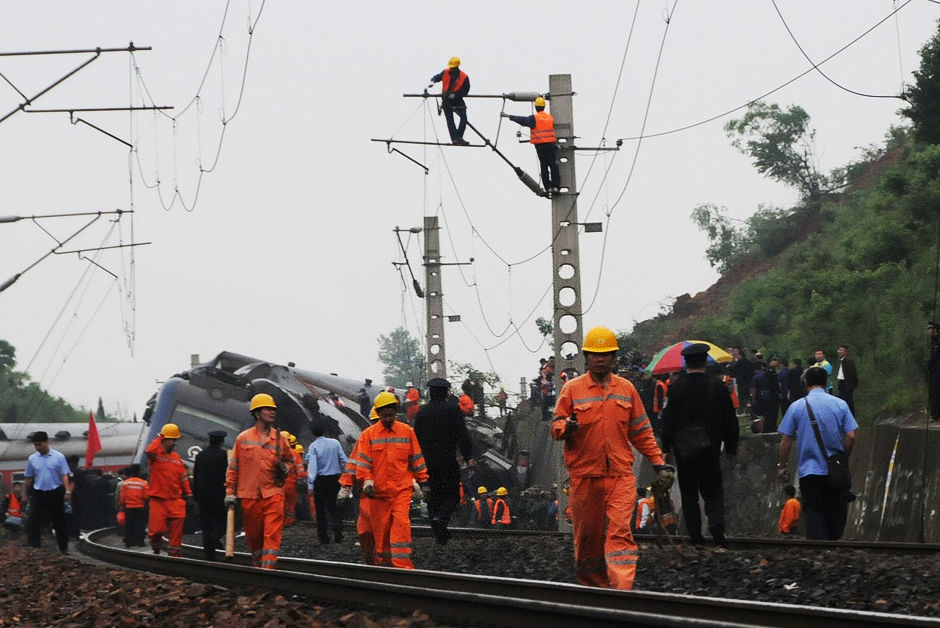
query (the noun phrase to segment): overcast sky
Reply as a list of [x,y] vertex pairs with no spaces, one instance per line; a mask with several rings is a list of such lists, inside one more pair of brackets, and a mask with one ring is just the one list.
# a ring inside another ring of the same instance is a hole
[[[49,256],[0,295],[0,336],[16,346],[19,366],[53,393],[92,409],[101,395],[108,409],[139,414],[158,381],[187,367],[192,352],[206,359],[224,349],[349,377],[381,379],[376,337],[403,325],[423,340],[425,304],[406,289],[392,262],[402,260],[392,228],[420,226],[425,215],[441,216],[443,260],[476,262],[443,270],[445,311],[463,318],[446,326],[447,358],[497,372],[513,392],[547,354],[533,320],[551,316],[551,274],[549,201],[535,197],[489,149],[399,147],[430,168],[430,174],[369,138],[428,139],[448,136],[432,102],[401,97],[422,90],[453,54],[461,57],[475,94],[548,90],[548,74],[572,74],[577,144],[598,147],[645,133],[656,134],[712,118],[776,88],[810,68],[769,0],[706,2],[629,1],[553,2],[247,2],[131,1],[68,3],[37,0],[6,5],[0,31],[5,52],[151,45],[152,51],[106,54],[32,103],[31,109],[173,105],[166,115],[151,112],[75,114],[135,146],[136,151],[65,114],[16,113],[0,124],[0,216],[135,209],[115,226],[104,216],[61,250],[151,241],[131,252],[110,249],[95,259],[102,269],[72,255]],[[747,158],[732,148],[721,127],[741,111],[686,131],[624,143],[618,154],[579,152],[580,219],[604,221],[606,234],[581,235],[584,329],[600,324],[622,331],[657,313],[678,295],[703,291],[718,277],[704,259],[705,238],[688,219],[693,207],[705,202],[727,207],[730,216],[745,220],[762,203],[786,208],[797,199],[792,191],[755,173]],[[830,78],[848,89],[872,95],[895,95],[918,66],[918,51],[935,31],[940,5],[928,0],[777,1],[777,5],[806,55],[820,62],[900,7],[895,15],[821,67]],[[767,97],[768,102],[801,105],[812,116],[823,171],[846,164],[898,122],[899,99],[857,97],[812,72]],[[0,117],[8,113],[93,55],[0,57]],[[0,226],[0,282],[25,269],[56,244],[39,226],[25,220]],[[514,124],[499,125],[500,99],[470,101],[469,118],[517,164],[537,176],[534,149],[516,141]],[[53,236],[65,240],[87,217],[40,221]],[[423,235],[404,241],[421,283]],[[247,24],[256,23],[246,72]],[[529,114],[528,103],[507,103],[507,112]],[[228,120],[217,163],[222,118]]]

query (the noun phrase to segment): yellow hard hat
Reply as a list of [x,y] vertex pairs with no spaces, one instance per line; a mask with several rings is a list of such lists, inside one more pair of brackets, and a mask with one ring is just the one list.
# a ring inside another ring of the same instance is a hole
[[544,98],[540,96],[535,99],[534,104],[537,107],[544,107],[546,106],[546,102]]
[[282,430],[281,435],[289,441],[289,444],[293,446],[297,442],[297,438],[287,430]]
[[373,421],[378,420],[379,417],[376,410],[375,406],[373,404],[373,407],[372,407],[368,418]]
[[508,495],[508,490],[504,487],[499,487],[496,492],[497,497],[498,496],[503,496]]
[[374,401],[374,407],[376,411],[381,408],[392,404],[399,405],[399,400],[395,395],[384,390],[377,395]]
[[166,423],[161,429],[160,433],[164,438],[175,439],[179,439],[181,435],[179,428],[176,424],[172,423]]
[[609,328],[599,326],[589,330],[585,336],[583,347],[583,351],[588,352],[603,353],[614,352],[619,349],[616,336]]
[[480,486],[477,490],[477,494],[484,494],[488,492],[486,487],[484,486]]
[[267,407],[276,409],[276,405],[272,396],[265,393],[261,393],[253,396],[250,403],[250,411],[252,412],[258,409]]
[[305,451],[304,448],[300,443],[296,443],[295,445],[294,443],[294,449],[299,453],[303,455]]
[[452,68],[459,67],[461,62],[459,57],[455,56],[450,58],[448,62],[448,67]]

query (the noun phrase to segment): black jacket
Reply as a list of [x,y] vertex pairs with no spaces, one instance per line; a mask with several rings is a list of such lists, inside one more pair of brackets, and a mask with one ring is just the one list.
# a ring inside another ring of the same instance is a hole
[[737,451],[739,429],[734,408],[727,388],[714,378],[703,373],[687,373],[674,382],[669,388],[666,407],[663,413],[664,420],[662,442],[664,452],[671,451],[676,432],[680,429],[696,421],[703,422],[706,427],[714,455],[720,453],[722,442],[727,455],[735,455]]
[[463,415],[456,403],[449,398],[432,400],[418,411],[415,417],[414,429],[428,466],[455,461],[458,446],[464,457],[469,459],[472,454],[472,445]]
[[226,451],[219,447],[210,445],[196,456],[194,463],[192,488],[195,499],[199,502],[223,501],[225,496],[225,478],[228,461]]
[[[838,389],[839,393],[853,392],[858,386],[858,377],[855,362],[849,357],[845,357],[840,360],[840,366],[842,375],[845,379],[837,379]],[[839,372],[837,369],[836,373],[837,377]]]

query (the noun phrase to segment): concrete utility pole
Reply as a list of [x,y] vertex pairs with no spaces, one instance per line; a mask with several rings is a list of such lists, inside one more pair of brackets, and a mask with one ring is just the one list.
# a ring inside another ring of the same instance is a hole
[[[555,367],[553,373],[556,395],[560,392],[562,384],[560,373],[575,371],[580,374],[584,371],[581,349],[583,341],[578,221],[573,120],[573,97],[571,76],[566,74],[549,75],[550,111],[553,117],[558,150],[557,155],[562,193],[554,194],[552,198],[552,222],[550,232],[553,236],[552,249],[553,303],[553,334],[555,353]],[[567,495],[561,492],[568,474],[564,464],[562,442],[553,441],[560,514],[564,513],[568,503]],[[559,529],[567,531],[571,528],[562,515],[559,519]]]
[[440,253],[438,217],[434,216],[424,216],[425,250],[424,256],[426,296],[426,340],[427,352],[426,357],[428,380],[438,377],[446,378],[446,363],[444,333],[443,304]]

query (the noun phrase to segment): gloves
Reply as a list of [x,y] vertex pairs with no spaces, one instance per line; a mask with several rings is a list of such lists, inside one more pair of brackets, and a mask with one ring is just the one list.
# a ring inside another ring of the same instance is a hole
[[375,489],[373,480],[365,480],[363,486],[362,493],[366,496],[370,498],[375,498]]
[[511,115],[505,112],[501,112],[500,115],[500,117],[505,118],[509,118],[510,116]]
[[235,495],[226,495],[224,500],[224,504],[226,508],[234,507],[237,502],[237,499]]
[[653,483],[654,491],[661,493],[664,493],[669,490],[673,483],[675,478],[675,471],[673,467],[669,465],[654,465],[654,470],[657,474],[657,476]]
[[347,486],[343,486],[340,490],[337,496],[337,505],[341,505],[348,500],[352,498],[352,492],[351,487]]
[[421,497],[424,501],[427,501],[431,492],[431,490],[428,483],[423,483],[420,485]]

